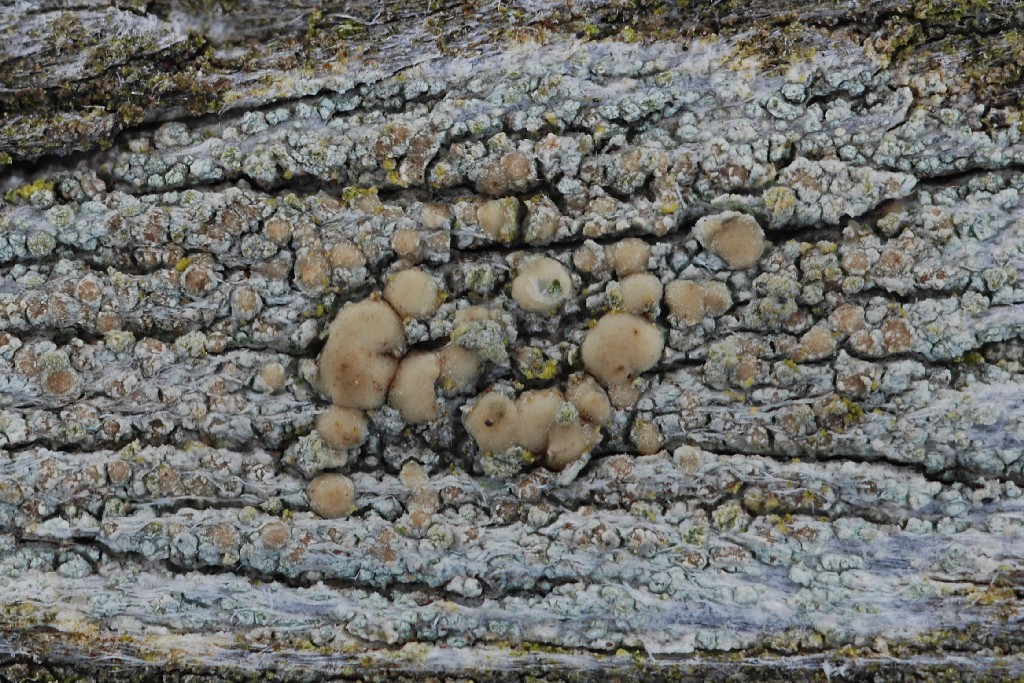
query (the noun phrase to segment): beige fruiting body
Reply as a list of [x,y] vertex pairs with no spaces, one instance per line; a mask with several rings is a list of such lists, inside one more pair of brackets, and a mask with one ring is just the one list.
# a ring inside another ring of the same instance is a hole
[[283,364],[276,361],[264,364],[260,369],[259,374],[259,378],[266,390],[272,393],[280,392],[285,386],[287,380],[287,376],[285,368]]
[[391,241],[392,247],[397,255],[401,258],[412,263],[419,261],[423,255],[423,243],[419,231],[408,229],[401,229],[394,232]]
[[663,296],[663,287],[660,281],[655,275],[648,273],[637,273],[625,277],[619,283],[622,309],[629,313],[640,315],[650,315],[656,312]]
[[658,452],[662,448],[663,442],[662,436],[655,424],[647,420],[638,419],[634,423],[630,433],[630,438],[637,450],[642,455],[650,455]]
[[709,281],[702,284],[704,299],[704,306],[707,313],[713,317],[717,317],[722,315],[728,311],[733,305],[732,297],[729,288],[725,283],[716,281]]
[[582,360],[587,371],[606,387],[621,386],[653,367],[661,357],[664,346],[663,334],[656,325],[636,315],[623,313],[609,313],[604,316],[588,331],[581,348]]
[[429,476],[422,466],[413,461],[408,461],[403,465],[398,478],[404,486],[411,492],[406,501],[409,522],[417,532],[421,532],[429,526],[438,507],[438,493],[429,483]]
[[698,324],[705,318],[704,290],[699,282],[688,280],[675,280],[667,284],[665,288],[665,302],[670,314],[678,321],[684,325],[691,326]]
[[704,248],[719,257],[733,270],[745,270],[757,264],[765,248],[764,232],[754,217],[735,211],[728,211],[699,219],[693,229],[694,235]]
[[435,386],[440,374],[440,362],[437,354],[432,352],[421,352],[408,354],[400,363],[390,388],[388,399],[389,405],[398,410],[403,420],[412,424],[426,423],[436,418],[440,413]]
[[566,390],[566,397],[577,409],[582,417],[596,424],[605,424],[611,419],[612,407],[607,393],[592,376],[582,373],[576,373],[569,377]]
[[640,395],[640,391],[635,382],[632,381],[621,384],[609,386],[608,391],[609,400],[614,407],[620,409],[626,409],[635,405],[639,399]]
[[549,433],[556,415],[564,402],[564,398],[559,390],[554,388],[544,390],[528,391],[520,395],[516,401],[516,407],[517,411],[515,436],[516,444],[533,453],[542,453],[547,447]]
[[418,490],[429,484],[429,475],[420,464],[414,461],[407,461],[402,467],[399,474],[399,480],[404,486],[412,491]]
[[544,463],[551,469],[558,471],[562,470],[577,460],[585,453],[595,447],[601,440],[600,430],[594,425],[576,419],[564,425],[554,425],[549,434]]
[[476,214],[478,223],[483,232],[492,239],[504,242],[511,242],[517,235],[521,204],[514,196],[501,199],[497,199],[485,202],[478,207]]
[[387,303],[372,298],[356,303],[346,305],[331,324],[326,344],[320,358],[319,379],[322,388],[338,406],[368,410],[383,404],[400,358],[405,352],[406,342],[401,319]]
[[606,247],[606,251],[612,266],[619,277],[647,271],[651,254],[651,246],[639,238],[627,238]]
[[518,416],[515,404],[511,399],[501,394],[491,392],[480,397],[465,416],[464,423],[467,430],[483,453],[500,453],[506,451],[515,444]]
[[434,278],[425,272],[417,268],[398,271],[389,278],[383,294],[384,298],[402,318],[422,319],[429,317],[435,313],[440,303],[438,284]]
[[307,487],[307,494],[311,509],[322,518],[331,519],[347,517],[355,510],[355,489],[352,481],[346,476],[335,473],[321,474],[311,481]]
[[447,393],[458,393],[472,388],[479,377],[482,369],[482,361],[478,353],[454,343],[449,343],[438,352],[440,366],[439,371],[439,384],[442,390]]
[[546,466],[555,470],[563,469],[600,443],[601,433],[598,426],[581,418],[581,414],[573,404],[565,401],[561,391],[556,388],[523,392],[516,401],[495,393],[485,394],[467,413],[465,419],[466,428],[483,454],[499,454],[516,447],[543,457]]
[[423,205],[420,214],[420,223],[426,230],[437,230],[445,228],[451,220],[451,212],[444,204],[428,203]]
[[365,441],[367,434],[367,419],[364,411],[338,406],[330,406],[322,412],[316,421],[316,428],[325,444],[333,448],[340,449],[354,448],[360,445]]
[[513,298],[520,307],[527,311],[535,313],[550,313],[557,310],[575,294],[571,274],[561,263],[553,259],[544,257],[526,260],[518,269],[518,273],[512,283],[511,291]]

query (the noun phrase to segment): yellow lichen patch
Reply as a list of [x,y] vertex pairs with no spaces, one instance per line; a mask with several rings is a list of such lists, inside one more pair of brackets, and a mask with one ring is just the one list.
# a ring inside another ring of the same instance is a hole
[[553,358],[546,357],[542,351],[535,347],[521,347],[515,350],[515,360],[519,371],[526,380],[552,380],[559,374],[559,362]]
[[622,385],[654,366],[661,357],[664,346],[663,334],[655,324],[633,314],[609,313],[604,316],[588,331],[581,348],[582,360],[587,371],[606,387]]
[[456,393],[470,389],[474,386],[481,372],[482,362],[478,353],[453,343],[449,343],[438,352],[440,365],[439,384],[445,393]]
[[330,326],[328,339],[320,358],[319,367],[319,379],[321,387],[336,405],[366,410],[378,407],[383,404],[390,384],[398,365],[398,358],[404,355],[406,343],[401,319],[389,305],[374,297],[360,302],[347,304],[340,312]]
[[410,353],[400,362],[389,392],[388,403],[399,412],[404,422],[416,424],[428,422],[436,418],[440,412],[435,387],[440,374],[440,362],[437,354],[432,352]]
[[547,448],[549,432],[556,415],[564,402],[561,392],[556,387],[544,390],[528,391],[520,395],[516,401],[517,415],[515,437],[516,444],[529,451],[536,453],[542,452]]
[[663,290],[661,282],[655,275],[648,273],[637,273],[623,278],[619,283],[622,307],[627,312],[639,315],[649,315],[655,312],[662,298]]
[[527,311],[537,313],[550,313],[561,307],[563,303],[574,295],[574,288],[569,271],[559,262],[550,258],[543,257],[525,260],[519,267],[517,275],[512,283],[511,290],[512,296],[518,305]]
[[514,402],[506,396],[493,392],[482,395],[465,415],[464,422],[466,429],[476,442],[482,453],[502,453],[515,445],[518,413]]
[[566,399],[576,407],[582,417],[589,421],[599,425],[607,423],[611,417],[611,404],[607,393],[593,377],[584,373],[575,373],[569,377],[566,389]]
[[423,319],[433,315],[440,303],[438,286],[434,278],[418,268],[399,271],[390,277],[384,291],[384,297],[391,305],[398,314],[405,318]]
[[378,196],[378,190],[374,187],[367,188],[353,187],[346,187],[343,191],[342,198],[352,208],[358,211],[369,214],[375,214],[381,212],[383,206]]
[[722,259],[732,270],[745,270],[757,264],[766,246],[763,230],[754,218],[748,215],[733,211],[727,211],[716,215],[702,217],[695,225],[693,231],[698,241],[709,251]]
[[353,483],[349,478],[340,474],[330,473],[320,475],[310,482],[307,488],[307,494],[311,509],[322,518],[329,519],[347,517],[355,510],[355,491]]
[[647,271],[651,254],[651,248],[647,243],[638,238],[627,238],[606,247],[606,254],[612,266],[619,277]]
[[317,417],[316,428],[325,444],[333,448],[340,449],[354,448],[362,444],[367,436],[367,419],[364,411],[338,406],[330,406]]

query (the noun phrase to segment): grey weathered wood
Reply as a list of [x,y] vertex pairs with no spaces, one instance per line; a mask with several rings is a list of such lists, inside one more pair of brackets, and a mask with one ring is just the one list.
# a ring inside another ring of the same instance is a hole
[[[0,676],[256,677],[558,677],[824,679],[1004,679],[1021,675],[1019,624],[1024,524],[1024,383],[1022,379],[1024,182],[1018,71],[1020,9],[1006,2],[962,8],[954,3],[695,3],[695,7],[603,2],[381,3],[117,3],[11,3],[0,10],[3,31],[0,148],[8,157],[0,225]],[[564,385],[590,323],[618,304],[605,249],[627,236],[650,245],[649,270],[659,278],[726,282],[733,302],[726,311],[688,327],[660,304],[653,317],[668,342],[662,360],[644,375],[636,405],[616,411],[599,447],[576,469],[487,477],[461,415],[478,393]],[[449,338],[456,309],[483,303],[497,310],[509,364],[487,363],[475,390],[441,397],[441,417],[429,425],[406,425],[394,409],[372,410],[369,440],[352,452],[331,451],[311,428],[327,401],[315,388],[317,359],[328,324],[342,304],[369,296],[400,266],[391,238],[398,229],[418,230],[424,245],[417,265],[443,283],[447,298],[430,320],[405,322],[411,348],[436,348]],[[768,247],[756,268],[735,273],[691,235],[696,219],[728,208],[751,214],[765,227]],[[524,313],[508,293],[517,262],[542,252],[574,268],[576,296],[552,316]],[[346,472],[356,484],[356,513],[325,521],[309,510],[306,483],[323,470]],[[502,195],[524,201],[518,235],[505,242],[488,236],[475,221],[475,204]],[[398,473],[409,460],[426,468],[435,500],[424,523]],[[559,220],[551,244],[529,237],[537,202]],[[525,179],[500,176],[501,155],[522,152],[534,171]],[[664,448],[642,456],[633,431],[655,424]],[[346,268],[331,250],[353,242],[366,264]],[[448,207],[450,220],[431,221],[428,204]],[[816,326],[828,331],[817,350],[804,335]]]

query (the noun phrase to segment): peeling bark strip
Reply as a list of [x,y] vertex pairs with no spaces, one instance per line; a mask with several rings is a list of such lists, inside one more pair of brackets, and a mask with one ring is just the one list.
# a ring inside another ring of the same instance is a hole
[[[196,675],[197,680],[424,677],[825,680],[865,678],[1004,680],[1024,674],[1020,630],[1024,465],[1024,167],[1019,72],[1021,9],[998,3],[841,3],[697,3],[684,9],[649,3],[371,3],[94,2],[17,2],[3,8],[0,244],[0,678]],[[355,321],[386,311],[399,322],[385,342],[346,325],[324,354],[329,326],[346,304],[369,301]],[[326,362],[339,380],[323,387]]]

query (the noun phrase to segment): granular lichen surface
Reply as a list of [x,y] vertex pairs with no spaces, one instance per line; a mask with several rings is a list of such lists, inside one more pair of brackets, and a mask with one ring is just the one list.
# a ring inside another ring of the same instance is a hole
[[[263,78],[231,84],[216,115],[169,110],[95,147],[81,130],[77,156],[43,156],[10,143],[0,213],[0,652],[106,656],[142,669],[151,664],[356,676],[372,672],[572,671],[690,675],[679,666],[778,666],[813,677],[883,661],[1019,672],[1024,466],[1024,144],[1020,109],[975,87],[963,64],[902,62],[878,40],[806,29],[793,53],[758,56],[750,33],[673,37],[666,26],[605,35],[542,36],[536,26],[523,36],[495,36],[494,50],[413,38],[391,67],[372,50],[325,64],[268,64]],[[136,56],[170,48],[183,21],[175,14],[124,49]],[[378,26],[351,17],[348,41]]]

